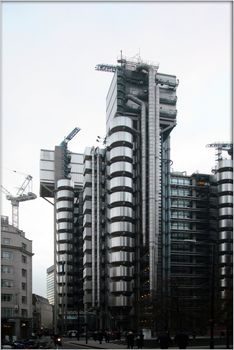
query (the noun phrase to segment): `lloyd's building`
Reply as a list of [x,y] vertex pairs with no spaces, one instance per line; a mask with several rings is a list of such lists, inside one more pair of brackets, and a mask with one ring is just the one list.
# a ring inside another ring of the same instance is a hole
[[[55,326],[61,330],[76,329],[85,325],[91,329],[137,329],[148,328],[152,330],[166,327],[168,321],[158,317],[158,309],[163,316],[168,309],[170,294],[168,287],[170,279],[170,266],[172,227],[170,214],[171,210],[170,134],[176,124],[176,91],[178,84],[177,76],[160,73],[156,64],[146,62],[129,60],[121,58],[117,66],[101,64],[96,67],[97,70],[114,72],[113,77],[107,96],[106,111],[106,136],[102,139],[103,147],[87,147],[83,154],[69,152],[66,146],[74,135],[73,131],[55,150],[41,150],[41,173],[40,196],[52,202],[54,208]],[[182,218],[183,228],[196,235],[194,214],[210,207],[208,202],[200,208],[192,207],[189,216],[193,212],[193,226],[188,227],[184,225],[186,218]],[[199,257],[195,245],[188,253],[196,267],[195,259]],[[188,190],[188,196],[193,196],[196,203],[196,185],[191,195]],[[205,228],[203,234],[209,239],[209,229]],[[176,254],[185,256],[184,250]],[[205,272],[205,280],[209,276],[209,272]],[[193,294],[195,286],[190,286]],[[184,249],[183,239],[181,244]]]
[[[168,220],[168,198],[170,163],[170,133],[176,124],[176,89],[179,82],[174,75],[158,73],[158,66],[150,63],[121,59],[118,66],[98,65],[96,70],[113,70],[114,74],[107,97],[106,132],[103,149],[96,147],[87,147],[83,155],[71,153],[67,150],[67,139],[53,151],[41,150],[41,197],[54,197],[55,217],[55,306],[57,320],[65,319],[69,322],[69,312],[81,311],[85,314],[95,313],[102,327],[134,327],[144,319],[151,319],[154,300],[161,291],[166,276],[161,275],[167,273],[166,260],[167,240],[169,227]],[[80,305],[74,309],[74,305]]]

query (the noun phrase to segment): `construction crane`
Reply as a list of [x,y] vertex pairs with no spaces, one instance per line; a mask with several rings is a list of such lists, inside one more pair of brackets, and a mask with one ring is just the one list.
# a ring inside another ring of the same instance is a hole
[[61,144],[61,146],[65,146],[77,133],[81,130],[79,127],[75,127],[68,135],[69,136],[65,137]]
[[114,72],[115,72],[118,66],[114,65],[106,64],[98,64],[95,66],[95,70],[109,72],[113,73]]
[[71,159],[71,153],[68,151],[67,146],[68,142],[72,140],[77,133],[81,130],[79,127],[75,127],[64,139],[59,146],[62,147],[64,153],[63,154],[63,162],[64,176],[67,178],[71,177],[70,176],[70,171],[71,167],[70,163]]
[[26,194],[25,192],[27,188],[30,184],[32,180],[32,176],[28,174],[20,188],[18,190],[15,196],[11,194],[8,190],[1,185],[1,189],[4,194],[6,195],[6,199],[11,201],[12,209],[12,225],[17,228],[19,228],[19,203],[24,201],[36,199],[37,197],[35,193],[29,192]]
[[216,149],[217,151],[217,160],[220,160],[221,158],[222,151],[227,151],[230,156],[233,157],[233,143],[229,142],[214,142],[216,143],[208,144],[207,143],[206,147],[211,147]]

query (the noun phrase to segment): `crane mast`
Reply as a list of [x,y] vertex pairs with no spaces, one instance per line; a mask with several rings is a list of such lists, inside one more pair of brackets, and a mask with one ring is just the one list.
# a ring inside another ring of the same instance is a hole
[[32,180],[32,176],[28,174],[23,183],[20,187],[15,196],[10,193],[6,188],[1,185],[1,189],[4,194],[6,195],[6,199],[10,201],[11,202],[12,210],[12,225],[17,228],[19,228],[19,203],[25,201],[32,200],[37,198],[36,194],[33,193],[29,191],[26,195],[25,191],[30,184]]

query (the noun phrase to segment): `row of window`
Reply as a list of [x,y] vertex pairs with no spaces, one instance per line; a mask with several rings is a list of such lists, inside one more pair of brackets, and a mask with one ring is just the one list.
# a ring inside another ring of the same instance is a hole
[[[9,238],[4,238],[6,237],[2,238],[2,244],[5,245],[10,245],[11,243],[11,239]],[[21,243],[21,246],[23,250],[27,250],[27,244],[25,243]]]
[[[3,307],[1,310],[1,317],[13,317],[15,314],[16,310],[12,308],[7,308]],[[28,310],[26,309],[21,309],[21,316],[26,317],[28,316]]]
[[173,218],[190,218],[190,212],[188,211],[172,211],[171,216]]
[[[9,251],[2,250],[1,253],[1,258],[7,260],[12,260],[13,258],[13,252]],[[22,263],[27,263],[27,256],[23,255],[22,254],[21,259]]]
[[172,176],[170,183],[171,181],[171,184],[186,185],[190,185],[190,179],[186,178],[173,178]]
[[189,230],[190,228],[190,223],[186,222],[172,222],[171,225],[171,229],[182,230]]
[[186,208],[187,207],[191,207],[191,201],[184,199],[172,199],[171,202],[171,206],[174,207],[182,207]]
[[184,255],[172,254],[171,257],[171,262],[172,264],[176,262],[190,263],[203,264],[207,264],[207,256],[198,256]]
[[[13,294],[1,294],[1,301],[4,302],[12,302],[13,300]],[[22,304],[27,304],[27,298],[26,296],[22,296],[21,299]]]
[[189,189],[179,188],[172,188],[171,191],[171,195],[174,196],[191,196],[191,191]]
[[[13,266],[6,265],[2,265],[1,268],[1,273],[4,274],[12,274],[13,272]],[[27,277],[27,271],[26,269],[22,269],[21,272],[22,277]]]
[[[5,279],[1,279],[1,287],[4,288],[10,288],[14,287],[14,282],[13,280]],[[26,290],[27,284],[24,282],[22,282],[21,285],[22,290]]]

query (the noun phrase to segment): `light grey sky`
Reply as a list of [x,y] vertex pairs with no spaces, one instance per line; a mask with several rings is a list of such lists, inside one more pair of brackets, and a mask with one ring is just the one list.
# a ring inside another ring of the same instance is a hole
[[[7,169],[13,169],[33,176],[33,191],[39,195],[39,160],[41,148],[54,149],[76,125],[83,130],[69,143],[70,151],[82,153],[85,147],[95,145],[96,135],[105,135],[105,101],[112,74],[95,71],[95,65],[99,63],[115,64],[121,49],[126,57],[132,57],[140,51],[141,58],[160,63],[159,72],[176,75],[180,82],[178,89],[177,124],[171,135],[171,157],[174,163],[173,170],[192,172],[196,171],[209,173],[214,165],[215,153],[213,149],[206,148],[206,144],[216,141],[231,141],[231,3],[211,2],[173,3],[169,2],[141,3],[76,3],[3,3],[2,58],[3,63],[2,94],[2,184],[14,195],[25,177]],[[53,264],[53,207],[44,200],[40,198],[20,204],[20,228],[25,231],[28,238],[33,240],[33,292],[46,297],[46,268]],[[2,205],[2,214],[11,217],[11,205],[3,196]]]

